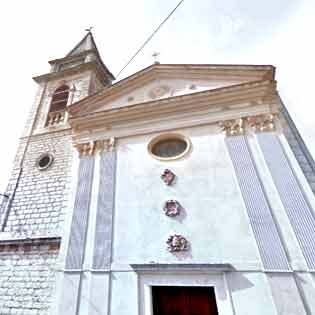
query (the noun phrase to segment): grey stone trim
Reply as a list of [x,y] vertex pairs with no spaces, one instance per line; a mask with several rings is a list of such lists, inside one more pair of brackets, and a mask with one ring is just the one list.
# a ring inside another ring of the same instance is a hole
[[302,297],[294,277],[293,273],[290,274],[286,273],[267,273],[266,275],[270,286],[275,306],[279,314],[291,314],[308,315],[307,308]]
[[80,159],[79,168],[78,183],[73,212],[73,216],[72,220],[69,244],[68,249],[66,260],[66,269],[74,270],[75,269],[81,269],[83,261],[86,235],[87,230],[90,200],[93,179],[94,167],[94,156],[81,156]]
[[273,271],[277,270],[282,271],[290,270],[289,263],[275,223],[272,215],[270,206],[262,186],[249,149],[246,138],[243,136],[234,136],[230,137],[226,137],[226,142],[228,149],[235,171],[240,188],[247,211],[250,222],[258,247],[265,270]]
[[309,268],[315,271],[315,215],[295,175],[278,138],[274,133],[262,133],[257,135],[258,140],[276,187],[278,191],[279,195],[297,238],[306,261]]
[[210,272],[218,272],[231,271],[235,270],[233,266],[231,264],[225,263],[221,263],[223,264],[131,264],[130,266],[137,272],[167,272],[186,271],[190,271],[201,272],[205,271]]
[[94,244],[93,261],[92,265],[94,270],[110,268],[112,237],[112,223],[114,204],[115,177],[116,163],[116,151],[106,151],[101,154],[100,165],[100,177],[98,201]]
[[0,242],[0,246],[18,244],[32,244],[36,245],[39,244],[43,244],[60,243],[61,241],[61,237],[36,237],[32,238],[19,238],[5,239],[1,239]]
[[283,131],[291,149],[303,172],[314,194],[315,194],[315,162],[295,124],[290,115],[284,104],[281,101],[282,105],[281,110],[284,121],[284,126]]
[[60,298],[57,302],[56,306],[58,311],[57,312],[58,315],[78,315],[78,305],[79,301],[78,299],[79,295],[79,291],[81,280],[81,275],[73,273],[73,274],[68,273],[64,273],[62,276],[63,279],[61,289],[61,294]]

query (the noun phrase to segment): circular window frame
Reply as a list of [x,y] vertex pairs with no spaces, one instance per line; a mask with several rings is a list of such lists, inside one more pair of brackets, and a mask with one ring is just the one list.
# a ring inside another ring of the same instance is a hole
[[[36,160],[36,167],[39,169],[37,170],[43,171],[47,169],[51,166],[54,161],[54,156],[50,153],[44,153],[40,155]],[[45,158],[47,157],[49,158],[49,162],[44,166],[40,166],[40,161]]]
[[[163,134],[159,136],[153,138],[149,143],[147,148],[150,155],[154,158],[160,161],[168,161],[177,160],[181,158],[190,152],[191,148],[191,141],[186,137],[180,134],[170,133],[166,133],[168,134]],[[153,153],[153,149],[156,144],[161,141],[165,141],[166,140],[180,140],[185,142],[186,143],[186,147],[184,151],[179,154],[175,156],[169,157],[162,157],[158,156]]]

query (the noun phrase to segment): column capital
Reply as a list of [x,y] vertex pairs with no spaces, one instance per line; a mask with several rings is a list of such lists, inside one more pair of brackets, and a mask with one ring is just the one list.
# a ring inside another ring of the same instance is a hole
[[222,121],[219,124],[219,125],[226,136],[233,136],[240,135],[244,134],[245,129],[244,128],[244,118],[241,118],[237,119]]
[[114,137],[110,137],[112,138],[101,140],[97,140],[96,143],[97,150],[99,150],[101,152],[109,152],[114,151],[115,147],[115,139]]
[[78,151],[79,152],[79,156],[90,156],[94,155],[96,146],[95,143],[95,141],[91,141],[89,142],[76,144],[75,147]]
[[259,132],[274,131],[275,129],[275,119],[276,115],[274,114],[265,114],[263,115],[251,116],[246,119],[250,127],[252,128],[254,132]]

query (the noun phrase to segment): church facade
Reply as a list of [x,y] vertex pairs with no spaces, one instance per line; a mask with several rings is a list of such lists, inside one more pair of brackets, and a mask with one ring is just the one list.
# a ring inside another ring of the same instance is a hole
[[0,259],[0,314],[47,315],[246,315],[315,314],[315,164],[277,92],[274,67],[269,65],[154,64],[118,82],[102,61],[92,35],[89,31],[86,36],[63,58],[50,61],[51,72],[34,78],[38,85],[38,92],[21,138],[7,190],[1,206]]

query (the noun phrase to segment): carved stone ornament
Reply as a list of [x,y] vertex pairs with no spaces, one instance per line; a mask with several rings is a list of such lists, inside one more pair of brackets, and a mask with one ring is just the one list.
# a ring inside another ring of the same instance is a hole
[[176,176],[171,170],[167,169],[166,168],[162,174],[161,173],[161,178],[167,186],[168,185],[172,185],[172,184],[174,181]]
[[248,120],[250,126],[252,127],[254,131],[259,132],[270,131],[274,131],[275,129],[275,115],[273,114],[268,114],[266,115],[261,115],[250,117],[247,118],[247,122]]
[[149,91],[149,97],[152,99],[160,98],[160,97],[164,96],[170,91],[170,87],[166,85],[161,85],[156,87],[155,87]]
[[229,120],[221,122],[220,121],[220,125],[223,131],[225,132],[226,136],[229,136],[240,135],[244,133],[244,119],[242,118],[239,119]]
[[168,251],[172,252],[187,251],[188,249],[188,241],[182,236],[178,234],[170,235],[166,243]]
[[98,140],[97,143],[97,149],[101,151],[110,152],[108,151],[113,151],[115,147],[115,138],[111,137],[111,138],[104,140]]
[[165,202],[163,209],[166,215],[172,217],[179,215],[182,208],[180,204],[175,200],[169,200]]
[[80,156],[86,156],[93,155],[95,151],[95,143],[94,141],[90,141],[92,142],[78,144],[74,147],[76,147],[78,151]]

